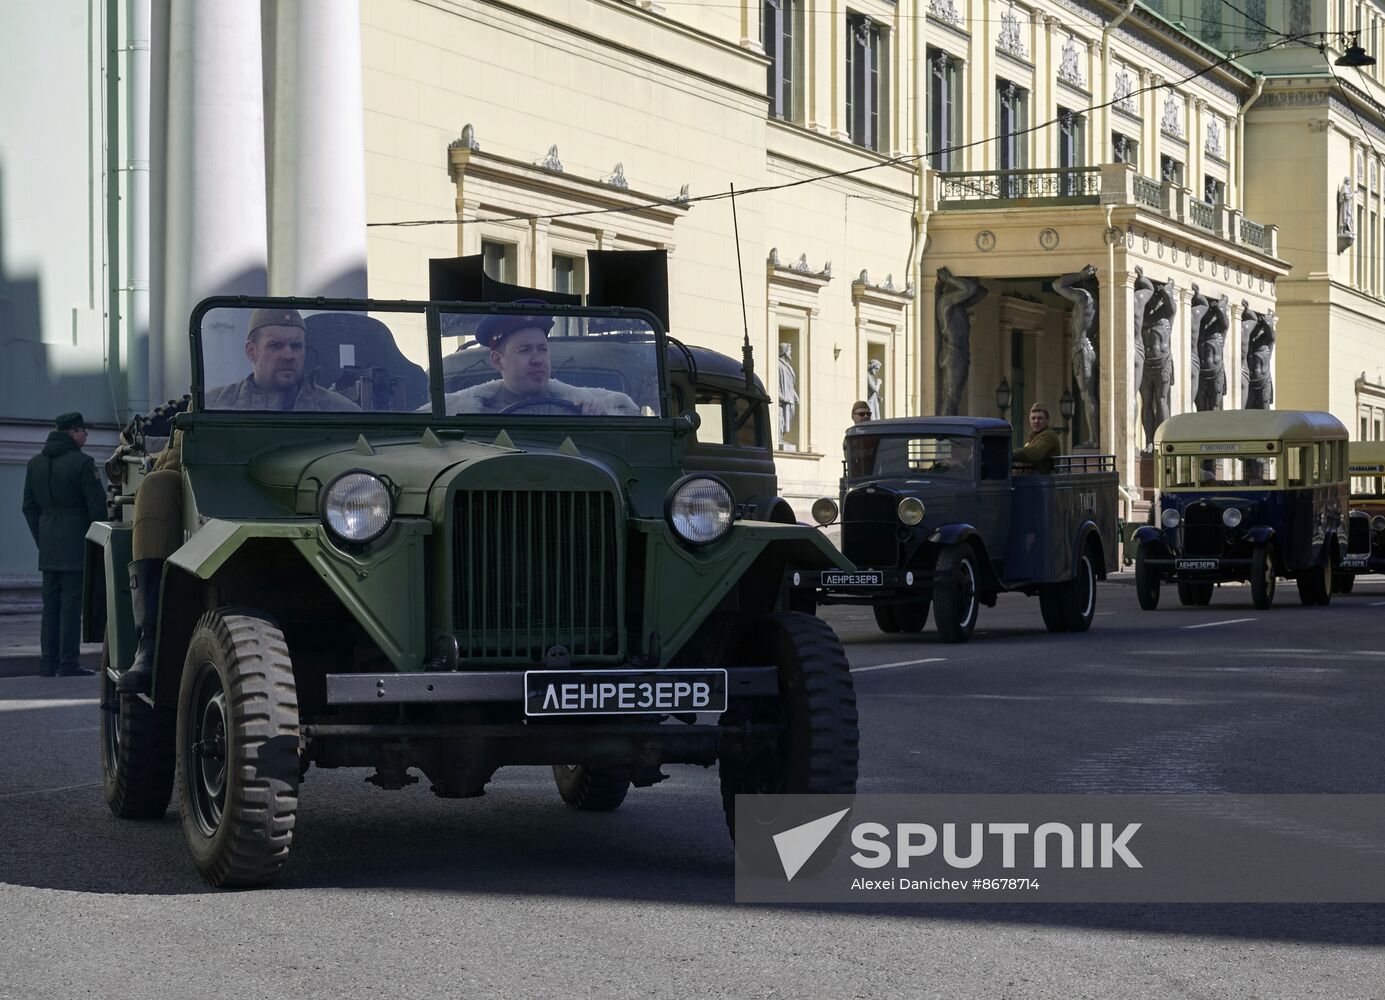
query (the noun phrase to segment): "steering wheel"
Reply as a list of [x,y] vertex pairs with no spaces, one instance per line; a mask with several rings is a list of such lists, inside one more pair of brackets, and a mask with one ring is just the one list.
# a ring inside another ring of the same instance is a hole
[[510,414],[538,407],[552,407],[560,411],[575,414],[581,414],[581,406],[571,401],[550,395],[543,395],[521,400],[506,407],[499,411],[500,414]]

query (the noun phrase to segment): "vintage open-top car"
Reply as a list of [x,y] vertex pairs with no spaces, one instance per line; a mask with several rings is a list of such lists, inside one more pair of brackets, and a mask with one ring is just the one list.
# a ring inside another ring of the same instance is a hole
[[[201,302],[190,319],[194,362],[191,410],[174,420],[181,447],[181,543],[162,566],[151,628],[157,636],[152,685],[145,695],[116,692],[134,657],[138,629],[126,569],[132,549],[129,518],[94,525],[88,536],[89,638],[104,640],[102,749],[107,800],[118,816],[162,816],[175,785],[187,841],[199,872],[214,885],[251,885],[274,879],[289,853],[301,780],[310,767],[368,766],[379,786],[401,788],[418,767],[441,797],[477,796],[502,764],[552,764],[561,798],[575,809],[614,809],[630,789],[663,780],[662,764],[718,764],[728,825],[739,793],[854,791],[857,755],[856,708],[846,656],[829,625],[791,609],[783,580],[789,567],[850,567],[814,528],[783,522],[772,473],[753,463],[767,444],[763,392],[747,370],[736,385],[728,365],[671,344],[656,317],[635,308],[226,298]],[[296,311],[304,318],[310,396],[337,411],[219,408],[218,401],[247,398],[247,324],[255,309]],[[500,387],[488,353],[469,345],[495,320],[548,335],[528,338],[547,360],[541,392]],[[714,469],[716,443],[740,433],[751,497],[740,497]],[[727,424],[713,428],[698,388],[724,396]],[[126,501],[154,457],[133,451],[124,487]]]
[[1236,410],[1189,413],[1172,416],[1155,432],[1156,522],[1136,531],[1136,587],[1141,608],[1156,609],[1163,580],[1175,581],[1183,605],[1207,605],[1218,581],[1249,581],[1253,605],[1262,609],[1272,605],[1278,577],[1295,579],[1302,604],[1318,605],[1330,602],[1333,574],[1347,545],[1346,520],[1348,493],[1345,427],[1331,414],[1313,411]]
[[1349,593],[1354,589],[1355,579],[1360,575],[1385,572],[1385,441],[1353,441],[1348,444],[1348,473],[1351,481],[1350,504],[1346,550],[1334,573],[1334,590],[1339,593]]
[[870,604],[882,632],[918,632],[924,628],[931,608],[940,637],[947,642],[965,642],[974,632],[980,604],[994,605],[1000,591],[1018,591],[1039,597],[1043,621],[1051,632],[1087,631],[1095,614],[1097,581],[1115,569],[1118,556],[1116,510],[1118,478],[1110,456],[1060,456],[1051,475],[1012,470],[1012,427],[1004,420],[960,416],[885,419],[859,424],[847,430],[840,503],[825,499],[815,504],[814,517],[826,525],[841,515],[841,548],[857,569],[795,572],[795,587],[813,592],[819,604]]

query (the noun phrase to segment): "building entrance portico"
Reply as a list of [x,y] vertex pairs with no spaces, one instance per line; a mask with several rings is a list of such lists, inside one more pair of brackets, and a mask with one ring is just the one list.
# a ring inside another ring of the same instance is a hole
[[[942,412],[952,404],[960,414],[995,416],[1002,379],[1009,396],[1006,416],[1017,425],[1015,438],[1022,441],[1024,412],[1036,401],[1045,402],[1069,449],[1114,454],[1127,494],[1127,517],[1150,496],[1149,463],[1140,461],[1151,446],[1154,429],[1169,415],[1190,410],[1270,405],[1272,399],[1275,283],[1288,269],[1275,255],[1277,234],[1219,206],[1206,206],[1212,214],[1192,210],[1171,183],[1154,184],[1126,165],[1106,165],[1087,195],[1001,199],[986,195],[1004,188],[956,187],[941,175],[934,201],[920,274],[922,412]],[[1070,420],[1059,408],[1071,399]]]

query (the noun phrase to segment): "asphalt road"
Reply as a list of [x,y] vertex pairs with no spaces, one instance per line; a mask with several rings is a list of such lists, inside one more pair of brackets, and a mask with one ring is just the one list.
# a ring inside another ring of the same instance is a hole
[[[365,771],[311,771],[304,786],[292,859],[273,889],[221,893],[203,887],[184,851],[174,809],[159,823],[118,822],[104,807],[99,786],[96,693],[90,681],[28,677],[0,682],[0,997],[588,997],[1376,997],[1385,996],[1385,905],[863,905],[803,908],[738,906],[714,771],[676,767],[669,782],[633,793],[615,814],[583,815],[562,808],[546,769],[501,770],[481,800],[439,801],[421,784],[393,793],[364,784]],[[1274,609],[1255,611],[1244,588],[1220,590],[1210,607],[1182,610],[1167,590],[1164,610],[1140,612],[1129,585],[1107,584],[1090,634],[1048,636],[1033,601],[1011,596],[982,613],[979,636],[964,646],[943,646],[930,628],[921,638],[880,635],[866,609],[828,609],[852,659],[862,721],[861,792],[1385,792],[1380,740],[1385,704],[1385,584],[1368,585],[1324,608],[1302,609],[1287,586]]]

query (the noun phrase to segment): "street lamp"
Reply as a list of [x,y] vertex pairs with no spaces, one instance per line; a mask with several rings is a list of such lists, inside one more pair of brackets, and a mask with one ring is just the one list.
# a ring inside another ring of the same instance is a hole
[[995,395],[996,405],[1003,420],[1012,402],[1012,391],[1007,378],[1003,376],[999,384],[996,389]]
[[1352,68],[1359,68],[1374,65],[1377,59],[1365,52],[1359,43],[1359,32],[1351,32],[1344,35],[1344,41],[1349,38],[1350,42],[1343,54],[1334,61],[1336,66]]
[[1064,426],[1062,429],[1065,435],[1070,434],[1071,424],[1071,420],[1074,413],[1074,400],[1069,387],[1065,388],[1059,402],[1059,407],[1060,413],[1064,421]]

